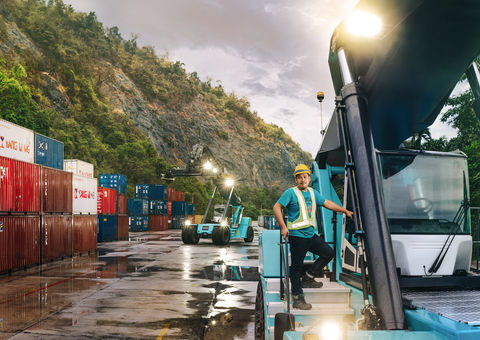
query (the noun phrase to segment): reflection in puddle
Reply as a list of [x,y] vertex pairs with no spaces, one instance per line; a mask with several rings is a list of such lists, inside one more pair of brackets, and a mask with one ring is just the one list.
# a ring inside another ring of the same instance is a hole
[[235,281],[258,281],[259,279],[258,267],[246,266],[231,266],[223,264],[217,264],[205,267],[201,270],[197,271],[193,276],[195,278],[206,279],[214,281],[222,280]]

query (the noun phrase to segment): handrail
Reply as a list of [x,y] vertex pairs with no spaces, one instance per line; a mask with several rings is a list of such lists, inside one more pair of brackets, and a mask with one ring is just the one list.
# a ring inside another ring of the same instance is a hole
[[[281,288],[283,282],[283,287],[285,287],[284,294],[286,298],[287,306],[287,312],[290,313],[290,289],[289,284],[290,282],[288,264],[288,236],[284,239],[281,235],[279,244],[280,246],[280,257],[281,265],[280,278]],[[282,275],[282,269],[285,274],[286,275]]]
[[471,215],[471,228],[472,240],[475,250],[476,271],[477,275],[479,273],[479,269],[480,243],[480,207],[470,207]]

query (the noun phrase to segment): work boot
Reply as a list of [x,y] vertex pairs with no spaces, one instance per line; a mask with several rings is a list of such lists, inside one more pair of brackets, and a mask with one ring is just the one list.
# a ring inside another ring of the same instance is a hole
[[303,310],[310,310],[312,307],[312,305],[306,302],[303,295],[293,295],[293,308]]
[[307,272],[302,278],[302,286],[305,288],[319,288],[323,287],[323,283],[315,280],[316,279]]

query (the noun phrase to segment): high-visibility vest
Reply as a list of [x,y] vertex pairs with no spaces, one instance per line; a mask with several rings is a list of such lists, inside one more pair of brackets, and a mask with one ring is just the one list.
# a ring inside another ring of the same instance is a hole
[[307,205],[305,201],[304,197],[298,187],[293,187],[294,192],[297,198],[299,207],[299,216],[294,222],[287,221],[287,228],[290,230],[296,230],[312,226],[316,228],[315,218],[316,214],[316,201],[314,191],[312,188],[307,188],[310,193],[311,198],[312,202],[312,209],[310,218],[307,211]]

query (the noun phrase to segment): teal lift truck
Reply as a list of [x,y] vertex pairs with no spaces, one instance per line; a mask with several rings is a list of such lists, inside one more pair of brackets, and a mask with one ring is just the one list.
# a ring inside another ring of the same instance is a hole
[[243,217],[243,207],[240,203],[240,198],[235,195],[237,204],[232,205],[231,202],[234,191],[233,183],[227,201],[226,205],[216,205],[214,208],[214,221],[210,223],[206,221],[214,198],[217,191],[216,185],[208,204],[201,223],[197,224],[191,224],[188,220],[182,228],[182,240],[184,244],[198,244],[200,238],[211,238],[214,245],[227,245],[232,239],[242,239],[246,242],[252,242],[254,238],[254,231],[252,225],[252,219],[249,217]]
[[[472,250],[467,159],[462,152],[444,153],[404,149],[401,145],[406,139],[432,125],[459,80],[465,73],[474,96],[473,108],[480,119],[480,76],[475,62],[480,52],[480,2],[471,0],[450,1],[446,0],[361,0],[349,16],[336,29],[331,39],[329,64],[336,94],[336,107],[312,167],[312,186],[325,197],[354,211],[354,220],[350,221],[323,208],[319,209],[317,219],[322,222],[321,232],[336,254],[321,289],[304,289],[306,300],[314,306],[309,311],[293,309],[288,280],[288,240],[283,240],[277,230],[264,230],[259,239],[259,270],[261,278],[258,284],[255,309],[255,339],[352,339],[393,340],[448,339],[467,340],[480,339],[480,277],[470,271]],[[332,178],[344,175],[343,203],[331,184]],[[313,254],[307,254],[306,263],[314,260]],[[362,24],[355,28],[354,22]]]

